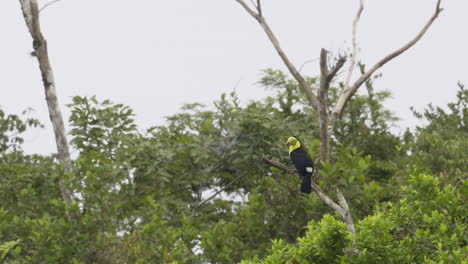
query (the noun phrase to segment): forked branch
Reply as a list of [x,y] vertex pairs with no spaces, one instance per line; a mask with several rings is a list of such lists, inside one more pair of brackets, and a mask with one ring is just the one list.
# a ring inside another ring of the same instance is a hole
[[400,48],[389,54],[383,58],[379,61],[359,78],[352,86],[343,91],[343,93],[338,100],[333,110],[331,121],[332,126],[337,118],[341,116],[347,103],[350,99],[364,82],[369,79],[374,72],[388,62],[398,56],[416,44],[424,35],[438,16],[443,10],[440,6],[441,0],[437,0],[437,2],[434,14],[431,16],[429,20],[417,35],[410,41]]
[[321,71],[320,80],[320,84],[318,93],[318,97],[320,102],[320,107],[318,112],[319,116],[320,126],[320,154],[323,161],[328,161],[329,157],[330,135],[329,130],[328,119],[329,121],[328,112],[328,91],[332,80],[340,69],[342,68],[346,60],[346,57],[340,57],[333,67],[329,70],[328,53],[325,49],[322,49],[320,56],[320,67]]
[[337,61],[334,66],[332,66],[330,70],[329,68],[328,55],[328,51],[324,49],[321,50],[320,59],[320,68],[321,72],[320,85],[319,96],[320,100],[326,99],[328,95],[328,89],[330,85],[330,83],[336,75],[339,70],[343,67],[345,62],[346,62],[346,57],[341,56]]

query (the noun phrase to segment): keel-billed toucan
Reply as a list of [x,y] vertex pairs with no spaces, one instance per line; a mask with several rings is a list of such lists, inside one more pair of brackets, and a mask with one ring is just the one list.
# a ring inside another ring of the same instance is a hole
[[291,160],[295,166],[297,171],[302,178],[301,191],[304,193],[311,193],[311,179],[314,169],[314,165],[313,160],[301,144],[300,140],[296,137],[289,137],[286,144],[289,146],[289,155]]

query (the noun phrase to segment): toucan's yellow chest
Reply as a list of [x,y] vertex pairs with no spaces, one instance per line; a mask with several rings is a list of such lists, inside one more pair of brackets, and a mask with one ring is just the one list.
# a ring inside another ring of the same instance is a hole
[[290,145],[289,148],[289,157],[291,154],[291,152],[299,148],[301,147],[299,146],[301,146],[299,141],[297,141],[294,145]]

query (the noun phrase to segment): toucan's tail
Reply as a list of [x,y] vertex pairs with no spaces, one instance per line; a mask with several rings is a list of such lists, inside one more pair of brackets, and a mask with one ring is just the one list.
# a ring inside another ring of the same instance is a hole
[[311,178],[312,172],[304,177],[303,178],[301,186],[301,192],[309,194],[311,193]]

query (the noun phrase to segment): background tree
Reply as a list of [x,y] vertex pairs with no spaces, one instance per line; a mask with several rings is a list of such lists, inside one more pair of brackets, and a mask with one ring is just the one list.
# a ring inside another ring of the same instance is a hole
[[411,145],[412,159],[418,167],[427,168],[440,178],[443,182],[458,185],[466,178],[466,174],[468,170],[466,159],[467,155],[468,143],[466,139],[468,136],[468,107],[468,93],[463,84],[459,83],[459,90],[456,95],[457,99],[454,103],[449,103],[445,108],[430,105],[421,113],[413,109],[414,115],[427,124],[416,128],[416,132],[411,138],[414,140]]
[[[334,162],[324,163],[321,173],[327,177],[320,184],[325,191],[330,188],[328,180],[337,183],[353,205],[351,211],[357,220],[355,248],[346,232],[346,226],[337,219],[338,215],[316,196],[303,196],[297,191],[301,181],[279,169],[265,167],[259,157],[263,152],[274,153],[284,163],[288,159],[281,134],[317,130],[316,119],[312,118],[307,103],[301,104],[299,95],[303,90],[287,77],[277,84],[292,82],[291,86],[268,86],[275,91],[272,96],[242,106],[234,94],[224,95],[210,107],[197,104],[188,105],[177,114],[168,117],[168,124],[140,132],[135,125],[132,110],[127,106],[91,97],[75,97],[69,106],[72,114],[70,119],[72,142],[76,156],[71,184],[78,203],[70,207],[62,200],[58,183],[62,170],[57,158],[23,154],[20,143],[8,141],[7,145],[17,145],[0,155],[1,190],[0,209],[0,245],[5,244],[5,263],[172,263],[211,263],[238,262],[244,259],[270,259],[272,254],[316,261],[358,261],[371,263],[376,258],[391,261],[405,259],[402,263],[421,263],[419,252],[425,252],[430,260],[457,258],[465,243],[464,208],[460,203],[466,195],[464,179],[450,174],[437,180],[414,165],[421,160],[419,155],[406,155],[404,150],[393,148],[394,154],[380,156],[369,148],[364,137],[350,145],[346,138],[334,137]],[[369,104],[380,110],[384,97],[376,96],[377,91],[369,89],[350,100],[348,108],[360,113],[369,113]],[[340,121],[343,128],[353,132],[358,123],[371,124],[373,119],[370,114],[356,115],[350,111]],[[319,156],[319,141],[310,137],[312,157]],[[377,141],[377,149],[393,146],[393,139]],[[263,80],[271,80],[284,75],[276,71],[268,71]],[[343,249],[359,248],[359,254],[352,258],[343,253]],[[451,166],[451,171],[462,171],[464,163],[458,162]],[[10,122],[12,131],[18,131],[14,124],[25,124],[25,118],[20,117],[21,122]],[[441,219],[432,211],[450,215],[454,218]],[[291,108],[279,102],[300,100]],[[424,156],[440,157],[436,148]],[[368,128],[373,133],[382,130],[383,125]],[[71,223],[66,216],[66,210],[74,215]],[[415,133],[411,142],[418,142],[419,134]],[[448,226],[439,232],[437,223]],[[384,165],[391,167],[391,172],[380,169]],[[435,218],[430,233],[424,233]],[[387,119],[377,111],[378,119]],[[433,250],[442,243],[442,251]],[[334,249],[340,252],[333,259]],[[454,153],[454,157],[460,157],[463,153]],[[448,128],[456,123],[446,122]],[[442,132],[444,123],[438,122]],[[382,123],[390,124],[391,118]],[[457,183],[448,187],[447,182]]]
[[[305,79],[299,72],[283,50],[277,38],[274,34],[263,15],[261,0],[252,1],[253,7],[249,6],[244,0],[236,0],[260,25],[267,35],[270,41],[288,69],[304,91],[311,106],[317,111],[320,128],[320,157],[325,162],[329,161],[330,147],[330,142],[336,120],[341,117],[347,104],[363,83],[365,83],[378,69],[391,60],[400,55],[418,42],[436,19],[442,10],[440,7],[440,0],[437,1],[435,11],[429,20],[419,33],[410,41],[400,48],[381,59],[373,66],[369,70],[365,72],[351,85],[350,82],[357,58],[357,44],[356,37],[357,25],[364,7],[364,1],[360,0],[360,6],[354,20],[352,33],[353,43],[350,66],[343,90],[331,112],[329,114],[328,105],[328,94],[330,83],[345,63],[345,57],[340,56],[332,67],[328,61],[328,52],[324,49],[321,50],[320,57],[320,81],[318,91],[315,93]],[[332,203],[330,199],[324,196],[323,192],[313,183],[313,188],[325,202],[340,214],[347,225],[350,232],[354,234],[355,230],[353,220],[349,211],[347,203],[339,188],[336,189],[340,204]],[[265,162],[272,164],[266,158]]]

